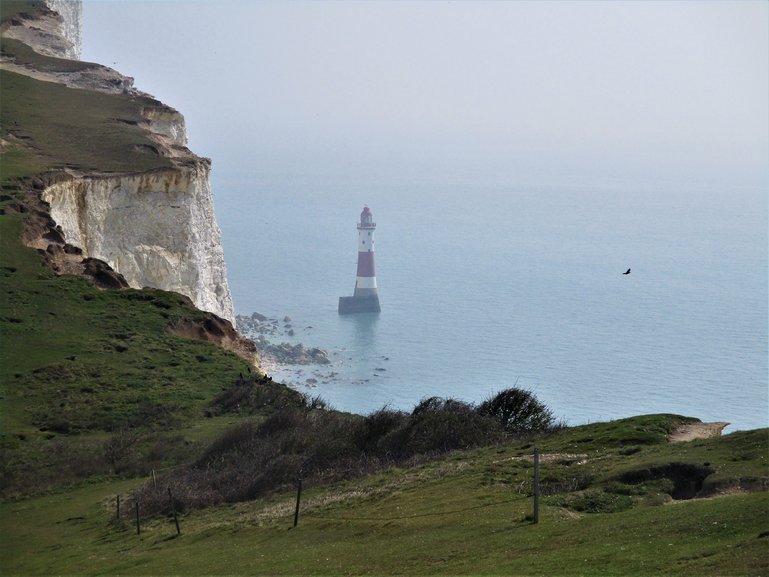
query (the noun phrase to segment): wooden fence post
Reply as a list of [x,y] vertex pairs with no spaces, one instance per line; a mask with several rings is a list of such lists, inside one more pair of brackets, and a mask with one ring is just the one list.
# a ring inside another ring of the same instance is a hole
[[120,494],[116,495],[116,519],[119,520],[120,518]]
[[536,524],[539,522],[539,495],[540,491],[539,482],[539,452],[537,448],[535,448],[534,453],[534,504],[533,523]]
[[136,501],[135,502],[135,509],[136,525],[137,535],[140,535],[140,523],[139,508],[139,504],[138,500]]
[[294,527],[297,527],[298,523],[299,514],[300,506],[300,502],[302,486],[302,481],[301,476],[298,480],[297,489],[297,495],[295,512],[294,519]]
[[173,499],[171,489],[172,488],[168,487],[168,494],[171,508],[174,521],[176,527],[177,535],[180,535],[180,526],[178,520],[177,514],[175,508]]
[[155,469],[153,467],[152,472],[152,477],[153,481],[154,489],[157,490],[157,485],[155,473]]

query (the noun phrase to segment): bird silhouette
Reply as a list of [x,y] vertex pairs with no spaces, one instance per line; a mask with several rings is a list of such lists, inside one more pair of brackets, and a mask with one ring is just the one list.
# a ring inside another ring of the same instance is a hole
[[630,274],[631,270],[629,267],[626,272],[625,272],[621,274],[626,275]]

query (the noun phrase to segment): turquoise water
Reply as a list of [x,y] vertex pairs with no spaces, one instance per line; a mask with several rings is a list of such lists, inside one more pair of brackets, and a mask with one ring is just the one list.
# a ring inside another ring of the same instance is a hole
[[[364,413],[386,405],[407,410],[424,396],[449,396],[475,402],[514,384],[530,389],[571,425],[647,413],[670,412],[733,423],[727,431],[767,426],[767,199],[762,189],[703,186],[630,186],[607,182],[589,185],[454,184],[404,178],[371,184],[342,179],[215,173],[213,185],[235,307],[239,314],[258,312],[276,318],[291,317],[296,336],[282,339],[328,350],[334,363],[327,367],[271,367],[274,377],[323,398],[338,409]],[[371,206],[376,224],[377,270],[382,314],[339,317],[337,297],[353,293],[357,255],[355,223],[364,204]]]

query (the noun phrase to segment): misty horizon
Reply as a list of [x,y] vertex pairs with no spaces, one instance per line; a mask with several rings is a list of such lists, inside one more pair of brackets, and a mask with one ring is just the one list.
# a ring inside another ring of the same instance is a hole
[[214,160],[214,171],[357,173],[363,181],[397,173],[417,179],[427,174],[470,180],[486,178],[519,181],[566,178],[717,181],[762,186],[769,182],[769,5],[760,2],[658,3],[533,2],[373,3],[127,1],[85,1],[84,59],[99,61],[135,78],[137,86],[181,111],[186,116],[191,150]]

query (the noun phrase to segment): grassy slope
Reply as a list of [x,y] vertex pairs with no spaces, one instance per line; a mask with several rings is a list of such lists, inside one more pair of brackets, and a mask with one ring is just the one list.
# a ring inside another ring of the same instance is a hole
[[38,53],[22,42],[11,38],[4,37],[0,39],[0,52],[3,56],[26,64],[40,71],[49,72],[76,72],[85,70],[99,65],[87,62],[47,56]]
[[[21,245],[17,235],[22,225],[20,215],[0,216],[0,420],[1,477],[10,494],[31,491],[104,471],[88,455],[101,456],[103,444],[111,432],[127,428],[144,437],[145,444],[157,442],[159,433],[170,434],[176,427],[197,426],[210,399],[248,370],[244,361],[214,345],[177,337],[164,330],[173,320],[201,318],[204,314],[191,307],[177,294],[160,291],[104,291],[91,287],[85,279],[70,276],[58,277],[44,268],[36,252]],[[173,453],[195,439],[195,435],[168,441],[163,451],[156,450],[160,464],[189,457],[189,452]]]
[[[181,517],[182,537],[177,537],[169,519],[145,520],[141,536],[137,536],[131,522],[111,523],[115,494],[128,492],[130,483],[105,485],[4,505],[0,529],[9,546],[2,563],[10,573],[99,575],[322,574],[340,575],[413,574],[582,575],[760,575],[769,572],[769,540],[758,535],[766,529],[767,493],[734,494],[717,498],[670,502],[652,485],[639,490],[632,508],[612,513],[579,513],[555,504],[556,496],[544,497],[539,526],[530,525],[532,499],[518,488],[532,477],[531,461],[519,458],[531,454],[531,443],[515,442],[505,446],[454,454],[449,459],[410,469],[391,469],[367,479],[305,490],[299,527],[291,530],[294,496],[290,491],[266,500],[197,511]],[[587,463],[543,460],[542,478],[561,479],[599,473],[587,490],[610,488],[607,479],[629,468],[642,468],[652,462],[700,462],[705,455],[718,474],[729,475],[735,461],[766,477],[767,430],[736,434],[721,438],[671,445],[660,439],[641,445],[584,441],[601,435],[612,423],[567,430],[536,442],[544,455],[579,445]],[[660,417],[645,417],[619,422],[616,439],[630,439],[633,431],[653,428]],[[641,449],[632,455],[619,454],[629,446]]]
[[141,120],[140,111],[142,106],[152,106],[154,101],[122,95],[112,95],[68,88],[59,84],[37,80],[8,71],[0,71],[0,97],[3,103],[0,109],[1,136],[7,139],[9,134],[29,144],[51,169],[69,168],[98,172],[139,172],[171,166],[167,159],[143,152],[152,143],[140,128],[130,124]]
[[3,395],[4,431],[32,435],[42,426],[55,431],[57,421],[62,432],[81,432],[89,430],[110,430],[131,419],[134,405],[141,401],[186,407],[207,399],[224,385],[232,382],[245,367],[240,360],[215,346],[176,337],[166,332],[165,327],[176,319],[203,317],[202,313],[185,304],[185,300],[177,295],[161,291],[104,291],[92,288],[85,279],[69,276],[57,277],[43,268],[36,252],[21,246],[14,232],[19,223],[6,216],[0,224],[4,233],[0,238],[0,273],[6,293],[0,304],[0,330],[3,337],[0,346],[0,381]]

